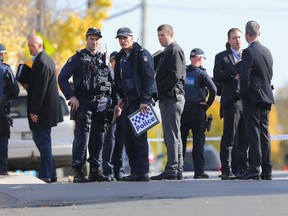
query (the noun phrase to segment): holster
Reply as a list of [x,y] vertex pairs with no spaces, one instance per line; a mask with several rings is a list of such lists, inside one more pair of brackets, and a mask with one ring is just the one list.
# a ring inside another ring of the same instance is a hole
[[0,135],[3,136],[8,136],[6,137],[10,138],[10,125],[12,125],[12,120],[10,116],[6,115],[1,117],[0,118]]

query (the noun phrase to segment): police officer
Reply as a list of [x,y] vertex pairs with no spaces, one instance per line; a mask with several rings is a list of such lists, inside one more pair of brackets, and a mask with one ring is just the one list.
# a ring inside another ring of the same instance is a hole
[[116,37],[122,49],[119,52],[116,56],[115,73],[115,83],[122,101],[115,107],[115,115],[116,117],[122,114],[123,135],[125,147],[131,169],[131,175],[125,176],[124,181],[150,181],[149,172],[148,150],[147,131],[138,137],[134,134],[129,121],[128,116],[139,108],[143,114],[148,112],[148,106],[151,102],[153,94],[156,90],[156,83],[154,77],[154,66],[151,54],[146,50],[141,47],[138,43],[133,41],[133,33],[128,27],[123,27],[118,29]]
[[[207,74],[206,70],[201,66],[205,58],[204,53],[201,49],[195,47],[190,54],[190,58],[191,64],[187,67],[186,72],[186,78],[184,86],[185,96],[185,103],[184,110],[181,117],[181,135],[183,146],[183,157],[185,157],[187,137],[191,128],[193,135],[193,148],[194,174],[195,179],[205,178],[209,178],[208,174],[204,172],[204,152],[206,121],[206,113],[207,109],[211,106],[215,98],[216,92],[216,87],[211,77]],[[207,92],[208,90],[208,99],[206,102]]]
[[12,99],[17,97],[19,93],[19,87],[17,82],[13,74],[11,67],[3,62],[4,57],[6,54],[6,47],[2,44],[0,44],[0,175],[8,175],[7,171],[8,153],[8,140],[10,137],[10,126],[12,122],[10,115],[10,108]]
[[[86,48],[76,52],[66,63],[60,73],[58,79],[60,87],[67,100],[70,100],[71,111],[78,114],[74,116],[75,122],[75,137],[73,142],[72,159],[72,166],[74,169],[74,183],[84,183],[88,181],[110,181],[111,178],[104,176],[101,169],[101,153],[104,140],[104,133],[109,125],[109,118],[112,122],[111,116],[113,117],[113,103],[117,103],[113,88],[113,72],[111,68],[107,63],[105,54],[98,51],[102,35],[99,29],[92,27],[87,30],[86,35]],[[86,162],[87,144],[88,144],[89,157],[87,160],[90,164],[89,177],[85,176],[82,169]],[[73,81],[72,87],[68,80],[72,75]],[[108,112],[109,108],[112,112]]]
[[[116,120],[109,128],[105,135],[104,146],[103,144],[102,160],[103,174],[111,177],[118,181],[122,180],[124,176],[124,171],[125,167],[124,162],[125,156],[125,152],[122,133],[122,129],[121,122],[122,116],[119,116]],[[115,59],[117,52],[118,51],[115,51],[110,54],[109,61],[110,62],[113,69],[115,68]]]

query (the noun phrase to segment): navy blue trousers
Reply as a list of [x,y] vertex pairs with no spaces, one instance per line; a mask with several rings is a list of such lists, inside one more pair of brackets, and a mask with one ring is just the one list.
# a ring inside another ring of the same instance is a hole
[[47,178],[52,179],[57,177],[56,175],[56,171],[52,154],[51,137],[51,128],[47,129],[37,129],[32,131],[32,133],[33,139],[40,153],[40,157],[41,161],[39,171],[38,177],[41,178]]
[[0,135],[0,172],[6,172],[7,170],[8,147],[8,137],[6,136]]

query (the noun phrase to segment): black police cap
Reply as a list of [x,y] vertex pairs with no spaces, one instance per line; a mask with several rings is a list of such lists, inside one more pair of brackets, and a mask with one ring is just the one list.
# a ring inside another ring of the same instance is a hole
[[206,59],[204,51],[203,51],[199,48],[194,48],[190,53],[190,57],[202,56],[205,60]]
[[121,28],[117,30],[116,37],[114,38],[117,38],[121,36],[127,37],[132,36],[133,36],[133,34],[132,30],[127,27],[121,27]]
[[86,33],[86,37],[90,35],[97,35],[101,38],[102,38],[101,31],[98,29],[94,27],[92,27],[88,29]]
[[110,59],[114,59],[118,52],[117,51],[113,51],[110,55],[109,57]]
[[2,44],[0,44],[0,53],[6,52],[6,47]]

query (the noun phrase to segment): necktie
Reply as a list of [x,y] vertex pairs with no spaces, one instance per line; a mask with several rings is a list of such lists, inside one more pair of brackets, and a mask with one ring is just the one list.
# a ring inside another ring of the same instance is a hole
[[240,51],[237,55],[237,60],[241,60],[242,58],[242,53]]
[[[242,53],[240,52],[238,53],[237,54],[237,61],[240,61],[242,58]],[[237,94],[241,93],[240,92],[240,82],[238,82],[237,85],[237,89],[236,90]],[[238,96],[239,96],[240,95],[238,95]]]

